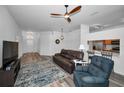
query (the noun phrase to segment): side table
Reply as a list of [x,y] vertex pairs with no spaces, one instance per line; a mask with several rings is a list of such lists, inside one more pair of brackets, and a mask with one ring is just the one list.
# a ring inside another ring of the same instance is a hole
[[73,62],[75,63],[75,67],[78,65],[76,64],[81,64],[82,66],[86,66],[90,63],[89,62],[80,60],[74,59]]

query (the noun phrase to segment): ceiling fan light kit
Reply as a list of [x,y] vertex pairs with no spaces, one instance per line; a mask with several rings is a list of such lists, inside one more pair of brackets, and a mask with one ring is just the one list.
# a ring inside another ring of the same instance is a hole
[[66,19],[70,17],[68,14],[65,14],[64,16]]
[[65,19],[65,21],[66,19],[69,24],[71,21],[70,15],[71,16],[73,15],[71,14],[76,14],[77,12],[81,10],[81,6],[78,6],[73,9],[69,12],[68,13],[67,7],[68,9],[69,5],[65,5],[66,10],[65,14],[52,13],[49,15],[56,16],[63,16]]

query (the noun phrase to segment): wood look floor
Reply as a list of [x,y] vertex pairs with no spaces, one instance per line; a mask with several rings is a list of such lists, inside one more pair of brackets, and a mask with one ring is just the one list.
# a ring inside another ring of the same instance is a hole
[[[111,84],[111,86],[115,86],[115,87],[124,87],[124,76],[118,74],[113,72],[111,73],[111,76],[110,76],[110,84]],[[114,83],[114,84],[111,84],[111,83]],[[115,85],[114,85],[115,84]]]

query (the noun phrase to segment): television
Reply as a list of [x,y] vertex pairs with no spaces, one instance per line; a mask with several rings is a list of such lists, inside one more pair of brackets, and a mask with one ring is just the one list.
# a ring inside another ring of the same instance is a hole
[[3,41],[3,54],[2,58],[3,64],[2,65],[3,69],[7,67],[6,66],[13,62],[14,61],[18,59],[18,42],[7,41]]

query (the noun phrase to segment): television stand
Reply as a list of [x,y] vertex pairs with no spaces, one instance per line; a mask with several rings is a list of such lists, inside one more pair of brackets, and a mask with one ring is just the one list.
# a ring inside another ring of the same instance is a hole
[[18,60],[11,62],[9,66],[10,66],[10,69],[8,70],[6,69],[7,67],[5,69],[1,68],[0,71],[0,87],[10,87],[14,86],[15,81],[19,71],[20,67],[20,59],[16,59]]

